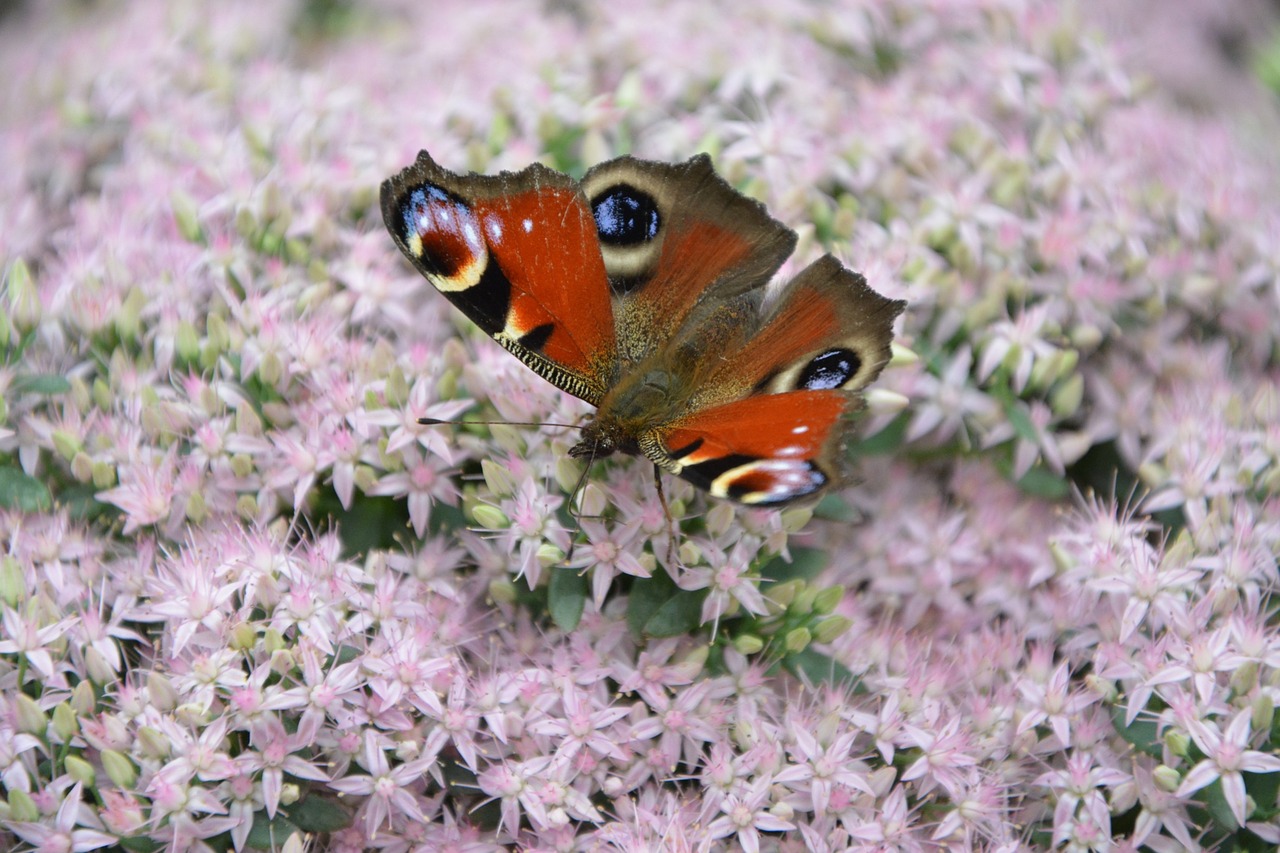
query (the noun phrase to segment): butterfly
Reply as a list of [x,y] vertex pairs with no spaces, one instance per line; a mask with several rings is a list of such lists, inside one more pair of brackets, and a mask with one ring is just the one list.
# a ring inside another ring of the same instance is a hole
[[891,356],[892,324],[906,304],[880,295],[830,254],[815,260],[766,303],[766,285],[794,250],[797,235],[719,177],[705,153],[677,165],[622,157],[591,168],[580,181],[538,164],[498,175],[458,174],[442,168],[423,150],[416,162],[381,184],[382,217],[397,246],[428,281],[487,334],[551,384],[597,407],[569,455],[593,460],[618,452],[641,456],[717,497],[757,506],[776,506],[814,497],[846,478],[844,447],[850,415],[863,405],[859,390],[875,379]]

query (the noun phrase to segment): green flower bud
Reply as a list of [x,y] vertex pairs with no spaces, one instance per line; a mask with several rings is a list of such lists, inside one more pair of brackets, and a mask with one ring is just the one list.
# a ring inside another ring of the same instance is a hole
[[64,459],[69,461],[83,449],[83,443],[79,437],[65,430],[55,429],[51,436],[54,448]]
[[236,501],[236,513],[241,519],[250,520],[256,518],[258,511],[258,503],[255,496],[245,494],[239,496]]
[[21,732],[42,737],[46,735],[48,724],[48,718],[35,700],[23,693],[18,693],[14,700],[16,729]]
[[71,471],[73,476],[78,482],[87,483],[92,480],[94,471],[94,460],[86,453],[80,450],[71,460]]
[[169,679],[163,674],[154,671],[148,674],[147,683],[147,690],[153,706],[162,711],[168,711],[175,707],[179,696]]
[[510,519],[497,507],[487,504],[476,504],[471,511],[472,517],[480,527],[489,530],[503,530],[510,526]]
[[55,706],[52,713],[53,730],[60,742],[65,743],[77,734],[80,728],[78,718],[68,702],[64,700]]
[[544,568],[548,568],[559,564],[565,559],[565,554],[560,548],[549,542],[543,542],[537,550],[536,556],[540,565]]
[[746,656],[750,656],[758,653],[764,648],[764,642],[762,638],[752,634],[742,634],[734,638],[733,643],[734,648],[740,653]]
[[135,341],[138,337],[141,326],[141,314],[146,304],[146,296],[139,288],[135,287],[130,289],[115,316],[114,323],[117,334],[122,341]]
[[145,757],[158,760],[167,758],[170,753],[171,745],[167,737],[156,729],[149,726],[143,726],[138,729],[136,744]]
[[126,790],[131,790],[137,782],[137,770],[132,761],[125,754],[113,749],[107,749],[100,752],[99,758],[109,779],[117,786]]
[[1170,730],[1165,735],[1164,740],[1171,753],[1182,758],[1187,758],[1189,754],[1189,750],[1191,743],[1189,736],[1181,732]]
[[70,708],[79,716],[92,714],[96,709],[96,696],[91,682],[87,680],[80,680],[72,691],[70,701]]
[[0,560],[0,601],[9,606],[14,607],[27,599],[27,587],[24,573],[18,561],[10,555],[4,555]]
[[39,819],[39,811],[33,799],[25,792],[19,788],[13,788],[8,793],[8,803],[11,819],[20,822],[33,822]]
[[76,755],[68,755],[64,761],[64,767],[66,771],[74,780],[79,782],[86,787],[93,787],[96,780],[96,772],[93,766],[82,758]]
[[486,485],[494,496],[501,498],[513,496],[516,490],[516,482],[510,470],[489,459],[482,459],[481,464],[482,472]]
[[43,309],[39,294],[30,274],[30,271],[24,259],[19,258],[10,266],[7,283],[8,307],[8,317],[15,328],[22,332],[29,331],[39,324],[42,318]]
[[203,235],[199,220],[198,208],[194,199],[180,189],[174,189],[170,195],[170,201],[176,226],[183,238],[192,243],[203,243]]
[[488,587],[489,597],[494,601],[501,604],[512,604],[516,602],[518,597],[518,591],[514,583],[504,578],[491,580]]
[[186,519],[196,524],[202,523],[208,517],[207,505],[203,493],[199,491],[191,493],[188,497],[184,509],[184,514]]
[[820,643],[830,643],[848,631],[852,624],[850,619],[841,615],[833,615],[820,620],[813,629],[813,641]]
[[1254,731],[1270,731],[1274,718],[1274,701],[1269,693],[1259,691],[1251,705],[1251,726]]
[[833,585],[821,590],[814,598],[813,612],[818,615],[827,615],[833,612],[845,595],[845,588],[841,585]]
[[806,627],[798,627],[788,632],[785,637],[784,642],[784,648],[789,653],[798,653],[805,650],[812,641],[813,638],[811,632]]

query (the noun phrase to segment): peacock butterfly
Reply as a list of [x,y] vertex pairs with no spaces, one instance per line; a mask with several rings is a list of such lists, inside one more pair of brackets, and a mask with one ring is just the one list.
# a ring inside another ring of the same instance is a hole
[[766,306],[764,287],[795,247],[797,235],[719,177],[705,153],[678,165],[621,157],[589,169],[580,182],[539,164],[493,176],[450,173],[423,151],[415,163],[381,185],[384,222],[404,255],[447,298],[490,336],[547,381],[597,407],[570,456],[595,459],[618,451],[642,456],[714,495],[748,504],[774,506],[813,496],[844,478],[843,444],[849,415],[863,405],[858,391],[875,379],[889,358],[893,321],[906,305],[877,293],[829,254],[805,268]]

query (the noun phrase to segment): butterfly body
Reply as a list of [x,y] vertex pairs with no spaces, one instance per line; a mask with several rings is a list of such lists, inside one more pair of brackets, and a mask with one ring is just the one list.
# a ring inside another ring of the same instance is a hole
[[843,478],[842,446],[847,416],[861,406],[857,390],[871,382],[888,359],[892,323],[904,304],[881,296],[829,255],[804,268],[767,307],[764,287],[794,248],[796,236],[716,175],[705,154],[678,165],[622,158],[596,166],[579,182],[539,165],[495,176],[460,175],[441,168],[424,151],[416,163],[382,184],[383,217],[398,246],[431,283],[488,334],[548,381],[598,407],[570,455],[596,459],[617,452],[640,455],[718,496],[756,505],[778,505],[813,496]]

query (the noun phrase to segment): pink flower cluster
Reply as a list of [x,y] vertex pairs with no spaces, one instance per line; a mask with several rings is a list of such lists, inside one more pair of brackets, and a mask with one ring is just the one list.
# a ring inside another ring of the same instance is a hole
[[[1271,611],[1280,543],[1280,319],[1275,179],[1251,165],[1229,132],[1142,96],[1113,57],[1052,3],[1017,0],[550,5],[437,2],[172,4],[145,0],[101,9],[50,1],[0,16],[0,109],[0,685],[0,844],[43,852],[154,844],[171,850],[300,849],[308,837],[333,850],[1176,850],[1280,843],[1275,708],[1280,692],[1280,636]],[[644,464],[624,459],[596,465],[574,508],[573,435],[558,427],[422,427],[419,418],[575,422],[589,413],[484,339],[403,263],[378,219],[376,186],[424,146],[450,167],[494,170],[541,159],[569,170],[626,151],[673,161],[709,149],[724,174],[801,231],[799,263],[831,248],[886,293],[908,299],[898,357],[876,386],[857,452],[862,483],[809,509],[743,510],[667,480],[672,529]]]

